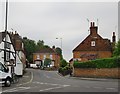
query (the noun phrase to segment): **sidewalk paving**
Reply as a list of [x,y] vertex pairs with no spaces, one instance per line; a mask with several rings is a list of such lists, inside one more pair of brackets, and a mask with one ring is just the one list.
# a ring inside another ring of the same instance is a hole
[[28,82],[30,82],[30,81],[32,77],[32,74],[27,68],[23,76],[19,78],[18,86],[19,85],[24,84]]
[[69,79],[75,79],[82,80],[86,80],[99,81],[111,81],[109,82],[114,81],[116,82],[117,80],[117,82],[120,81],[120,79],[108,78],[96,78],[84,77],[78,77],[67,75],[65,76],[63,76]]

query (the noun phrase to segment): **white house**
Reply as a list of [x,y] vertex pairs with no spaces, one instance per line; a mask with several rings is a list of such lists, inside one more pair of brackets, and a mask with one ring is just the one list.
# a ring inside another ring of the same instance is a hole
[[15,30],[15,35],[13,32],[11,33],[10,34],[12,41],[13,44],[16,51],[16,62],[15,73],[18,75],[22,76],[24,71],[25,71],[26,65],[26,57],[24,51],[24,46],[21,36],[19,36],[19,35]]
[[[14,63],[14,69],[13,69],[15,74],[21,76],[23,75],[23,72],[25,68],[25,64],[23,63],[23,59],[25,56],[25,54],[21,51],[23,50],[20,50],[16,49],[17,47],[15,42],[17,42],[13,40],[14,38],[11,33],[7,32],[6,39],[7,43],[6,41],[6,56],[5,53],[5,32],[0,32],[0,61],[1,63],[5,63],[4,59],[5,61],[5,55],[6,57],[6,65],[8,65],[10,70],[10,72],[14,72],[11,70],[11,64],[12,66],[11,61],[15,62]],[[22,49],[22,47],[20,48]]]
[[[15,60],[15,50],[10,37],[10,35],[7,31],[7,35],[4,33],[6,32],[0,32],[0,62],[4,64],[7,63],[5,64],[9,66],[9,70],[11,71],[8,71],[12,73],[11,66],[12,65],[10,61]],[[5,41],[6,40],[6,49],[5,46]],[[5,39],[5,35],[6,35],[6,39]],[[6,58],[6,63],[5,61]],[[6,54],[5,55],[5,53],[6,53]],[[15,65],[15,64],[14,63],[14,65]]]

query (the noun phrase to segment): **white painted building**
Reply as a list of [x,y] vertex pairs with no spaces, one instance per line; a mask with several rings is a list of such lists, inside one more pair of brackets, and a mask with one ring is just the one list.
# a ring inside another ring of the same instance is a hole
[[[11,69],[11,62],[9,61],[13,60],[14,62],[14,73],[17,75],[22,76],[23,74],[23,72],[25,68],[25,64],[23,64],[23,58],[25,57],[25,53],[24,55],[23,51],[20,50],[18,51],[19,50],[15,51],[15,46],[13,42],[11,34],[7,32],[7,33],[6,37],[7,35],[6,39],[7,43],[6,44],[7,45],[6,50],[6,65],[10,66],[9,67],[11,73],[12,72]],[[4,59],[5,60],[4,56],[5,57],[5,32],[0,32],[0,62],[4,64],[5,63]]]
[[21,36],[19,36],[19,35],[15,30],[15,35],[12,31],[11,35],[10,33],[12,41],[16,51],[16,62],[15,73],[18,75],[22,76],[24,71],[25,71],[26,65],[26,57],[24,51],[24,46]]
[[[11,62],[9,61],[14,60],[15,60],[15,52],[10,36],[8,32],[7,31],[6,40],[6,51],[5,50],[5,32],[0,32],[0,62],[3,64],[5,64],[5,57],[6,59],[6,65],[10,66],[9,67],[10,72],[9,70],[10,73],[11,71]],[[6,53],[5,55],[5,51]]]

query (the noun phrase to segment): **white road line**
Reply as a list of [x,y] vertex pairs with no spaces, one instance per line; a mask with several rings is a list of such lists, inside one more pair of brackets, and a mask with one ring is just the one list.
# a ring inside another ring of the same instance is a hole
[[40,84],[44,85],[42,84],[47,85],[49,85],[58,86],[56,85],[66,87],[67,86],[71,86],[69,85],[63,85],[59,84],[49,83],[37,82],[31,82],[33,83]]
[[8,92],[16,89],[18,88],[13,88],[11,89],[10,89],[2,91],[3,92]]
[[17,87],[19,88],[15,88],[3,91],[4,92],[14,92],[23,90],[30,89],[30,87]]
[[92,88],[100,89],[103,87],[94,87]]
[[17,86],[19,86],[31,83],[33,80],[33,72],[31,72],[31,77],[30,81],[29,81],[25,83],[16,85]]
[[41,90],[40,91],[40,92],[45,91],[47,91],[55,89],[61,88],[63,87],[56,87],[52,88],[49,88]]
[[117,88],[107,88],[105,89],[109,89],[112,90]]

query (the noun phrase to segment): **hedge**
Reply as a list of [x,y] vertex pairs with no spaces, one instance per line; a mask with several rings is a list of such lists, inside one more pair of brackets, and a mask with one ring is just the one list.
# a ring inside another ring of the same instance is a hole
[[73,65],[75,68],[116,68],[120,67],[120,57],[112,57],[114,58],[101,59],[93,60],[85,62],[81,62],[75,61]]
[[58,70],[58,72],[62,74],[64,76],[70,74],[70,68],[72,67],[66,66],[64,67],[60,67]]

